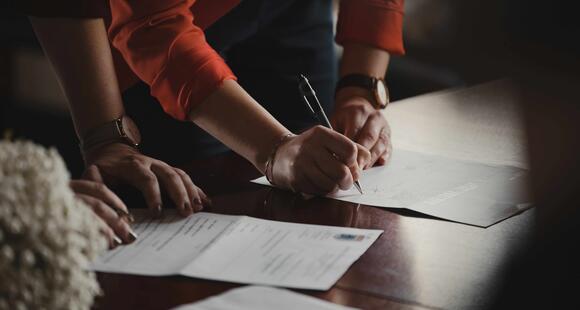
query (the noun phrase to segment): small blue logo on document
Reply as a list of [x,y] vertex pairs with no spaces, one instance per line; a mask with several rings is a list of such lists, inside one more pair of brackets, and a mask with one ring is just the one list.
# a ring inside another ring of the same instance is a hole
[[365,237],[365,235],[346,234],[338,234],[334,236],[334,237],[339,240],[356,241],[360,241],[364,239]]

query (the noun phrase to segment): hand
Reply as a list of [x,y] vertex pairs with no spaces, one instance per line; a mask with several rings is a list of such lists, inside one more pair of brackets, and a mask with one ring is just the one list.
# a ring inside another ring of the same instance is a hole
[[112,209],[115,208],[128,212],[128,210],[124,203],[111,191],[107,188],[104,184],[86,180],[71,180],[69,184],[71,188],[75,193],[76,197],[86,203],[100,219],[104,223],[102,232],[108,240],[111,249],[123,243],[131,243],[136,240],[137,236],[131,229],[127,218],[119,215]]
[[368,99],[362,96],[350,94],[346,94],[347,87],[338,94],[336,107],[333,115],[331,121],[336,130],[369,150],[371,155],[369,160],[362,165],[363,170],[369,168],[375,165],[383,165],[387,163],[392,153],[391,133],[390,128],[384,116],[372,106]]
[[122,183],[132,185],[141,191],[149,208],[154,216],[160,216],[162,207],[161,186],[165,189],[182,216],[190,216],[193,212],[202,211],[203,204],[210,205],[210,200],[202,190],[194,185],[190,177],[180,169],[172,167],[163,162],[141,154],[135,149],[127,145],[119,143],[113,143],[93,150],[85,154],[87,168],[82,178],[111,185]]
[[354,181],[358,180],[361,170],[358,163],[358,158],[362,162],[368,161],[370,157],[369,151],[358,145],[339,133],[321,126],[316,126],[297,136],[290,138],[277,149],[272,170],[272,179],[277,185],[297,191],[310,194],[326,194],[341,189],[346,190],[351,188]]

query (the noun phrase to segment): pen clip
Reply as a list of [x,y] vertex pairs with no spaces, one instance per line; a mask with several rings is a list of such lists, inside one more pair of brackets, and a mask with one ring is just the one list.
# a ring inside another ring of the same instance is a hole
[[[324,124],[326,117],[323,116],[325,119],[321,118],[320,114],[324,114],[324,113],[314,90],[310,84],[307,78],[302,74],[300,74],[298,80],[299,83],[298,87],[303,99],[311,113],[314,118],[320,123]],[[308,99],[311,97],[312,101]]]
[[[312,105],[309,101],[307,97],[308,96],[303,95],[303,98],[306,103],[306,104],[308,108],[312,114],[312,115],[316,116],[316,114],[312,107]],[[316,118],[318,118],[317,116]]]

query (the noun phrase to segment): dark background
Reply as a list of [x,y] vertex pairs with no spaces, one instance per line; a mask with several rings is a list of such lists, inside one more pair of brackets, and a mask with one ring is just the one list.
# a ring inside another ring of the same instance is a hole
[[[392,96],[395,100],[443,89],[467,86],[505,77],[517,78],[528,87],[534,87],[542,99],[539,106],[537,98],[530,98],[536,105],[526,106],[535,190],[538,200],[538,220],[537,235],[529,249],[514,258],[513,264],[506,269],[506,280],[495,308],[556,308],[579,303],[576,296],[580,287],[578,248],[580,244],[580,215],[577,195],[580,191],[579,168],[580,114],[576,91],[580,86],[580,17],[574,1],[504,0],[406,0],[405,34],[406,56],[393,58],[387,76]],[[64,157],[73,175],[78,175],[83,168],[73,127],[66,108],[66,102],[26,18],[0,5],[0,132],[10,129],[15,137],[30,139],[42,144],[56,147]],[[549,123],[543,115],[554,115],[551,119],[561,121]],[[553,90],[543,92],[544,88]]]
[[[393,58],[387,76],[393,99],[400,99],[442,89],[471,85],[507,76],[522,75],[539,70],[550,71],[575,71],[578,67],[579,31],[577,11],[573,10],[573,1],[531,1],[517,0],[507,1],[407,0],[404,33],[407,56]],[[83,169],[72,124],[66,108],[66,101],[26,18],[8,7],[3,7],[0,19],[0,93],[1,108],[0,131],[10,128],[16,137],[28,138],[45,145],[53,145],[61,152],[74,176]]]

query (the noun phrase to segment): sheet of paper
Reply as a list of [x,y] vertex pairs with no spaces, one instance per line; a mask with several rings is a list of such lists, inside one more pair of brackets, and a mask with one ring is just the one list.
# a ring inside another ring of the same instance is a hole
[[147,218],[144,210],[134,210],[137,219],[134,228],[139,237],[138,241],[131,245],[123,246],[108,252],[97,260],[92,267],[95,271],[147,275],[166,275],[179,274],[192,277],[241,283],[256,284],[323,290],[330,288],[381,234],[383,230],[373,230],[279,222],[259,219],[245,216],[233,216],[200,212],[186,218],[182,218],[174,212],[168,212],[164,218],[158,220]]
[[[364,171],[359,181],[364,192],[360,195],[354,188],[326,196],[334,199],[380,207],[393,208],[404,208],[441,218],[483,227],[487,227],[532,206],[527,189],[528,175],[527,170],[516,167],[493,165],[453,159],[398,149],[394,153],[388,166],[377,167]],[[261,184],[270,185],[264,177],[252,181]]]
[[152,219],[146,211],[142,209],[131,210],[136,222],[132,227],[139,237],[132,245],[122,246],[108,252],[93,264],[93,268],[98,271],[133,274],[148,275],[154,276],[178,274],[183,268],[216,242],[227,230],[239,221],[239,216],[219,215],[201,212],[186,218],[180,216],[172,210],[165,210],[162,219]]
[[217,309],[224,310],[242,310],[246,309],[257,310],[293,310],[298,309],[321,310],[356,310],[356,308],[347,307],[335,304],[319,299],[287,290],[270,287],[256,286],[245,286],[240,288],[232,289],[224,293],[193,303],[180,306],[172,310],[213,310]]

